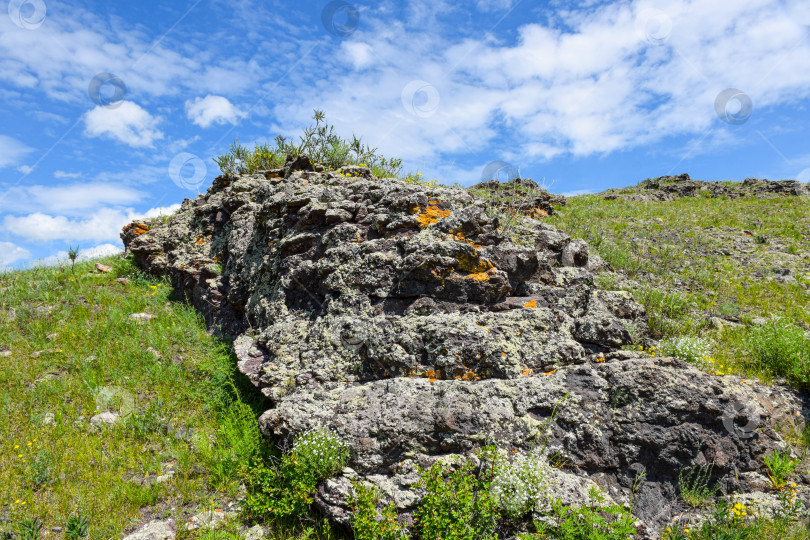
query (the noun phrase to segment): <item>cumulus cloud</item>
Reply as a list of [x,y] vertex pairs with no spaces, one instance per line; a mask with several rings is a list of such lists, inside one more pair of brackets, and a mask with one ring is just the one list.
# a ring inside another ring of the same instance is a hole
[[13,138],[5,135],[0,135],[0,168],[17,165],[21,159],[30,153],[33,149]]
[[203,128],[207,128],[213,124],[221,125],[226,123],[235,124],[246,115],[236,107],[225,97],[212,95],[209,95],[203,98],[198,97],[194,101],[189,100],[185,102],[185,108],[188,118],[195,124]]
[[163,138],[163,133],[155,128],[160,121],[138,105],[129,101],[123,101],[116,107],[112,108],[97,106],[85,115],[85,135],[92,137],[105,137],[113,139],[133,147],[153,147],[153,141]]
[[[408,24],[392,24],[389,16],[364,12],[364,27],[370,31],[356,34],[333,59],[345,69],[328,69],[305,104],[295,95],[282,95],[274,101],[276,117],[283,123],[296,124],[308,116],[309,103],[315,102],[330,116],[340,131],[362,133],[386,154],[435,163],[452,154],[468,155],[486,150],[500,155],[509,148],[524,158],[542,161],[565,155],[587,156],[628,150],[676,136],[701,137],[706,131],[727,132],[734,127],[722,122],[715,112],[715,99],[725,88],[740,88],[754,103],[754,114],[769,107],[794,104],[810,95],[810,48],[806,28],[781,7],[780,0],[742,0],[732,3],[678,0],[657,3],[659,11],[647,0],[625,2],[568,4],[541,19],[528,19],[517,27],[514,39],[482,30],[461,35]],[[400,96],[415,79],[429,83],[440,98],[435,111],[425,111],[427,91]],[[504,0],[496,5],[503,10],[510,4]]]
[[24,260],[30,257],[30,253],[29,251],[10,242],[0,242],[0,268],[8,266],[17,261]]
[[34,242],[48,242],[56,240],[75,242],[89,241],[100,242],[119,241],[121,229],[132,220],[147,217],[156,217],[160,215],[167,215],[179,209],[179,204],[167,207],[153,208],[143,212],[137,212],[131,209],[124,210],[109,208],[101,208],[89,217],[72,219],[63,215],[52,215],[38,212],[23,216],[6,216],[3,221],[3,225],[6,231],[23,239]]

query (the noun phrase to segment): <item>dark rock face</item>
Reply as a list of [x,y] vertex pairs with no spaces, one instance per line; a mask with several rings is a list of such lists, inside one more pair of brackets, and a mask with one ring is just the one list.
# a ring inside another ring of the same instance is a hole
[[810,184],[804,183],[794,180],[786,180],[772,181],[765,179],[748,178],[742,182],[725,182],[692,180],[687,173],[675,176],[664,176],[653,179],[647,179],[641,182],[638,187],[618,189],[611,189],[603,193],[604,199],[613,199],[622,198],[630,200],[647,201],[670,201],[678,198],[699,196],[737,198],[746,196],[760,198],[782,196],[810,196]]
[[715,463],[714,475],[727,490],[748,489],[736,480],[740,473],[761,473],[764,453],[782,443],[772,424],[799,406],[794,397],[725,377],[710,376],[678,361],[619,349],[630,342],[629,325],[644,333],[646,314],[628,293],[595,290],[586,245],[529,216],[521,219],[517,244],[485,210],[487,203],[460,188],[427,188],[392,179],[374,179],[368,169],[347,166],[337,172],[317,172],[308,160],[267,174],[217,178],[206,194],[185,202],[168,224],[137,222],[126,227],[122,235],[127,249],[148,272],[167,276],[204,313],[208,324],[234,337],[240,369],[273,403],[259,423],[269,438],[288,438],[316,426],[332,429],[352,446],[352,459],[342,475],[320,486],[316,504],[330,518],[346,524],[351,478],[373,481],[408,516],[422,495],[414,488],[419,466],[471,452],[490,442],[511,455],[527,455],[542,440],[570,466],[553,470],[553,494],[571,503],[583,502],[589,486],[597,483],[617,502],[627,502],[637,476],[647,474],[636,496],[635,511],[648,537],[677,511],[677,474],[696,457]]

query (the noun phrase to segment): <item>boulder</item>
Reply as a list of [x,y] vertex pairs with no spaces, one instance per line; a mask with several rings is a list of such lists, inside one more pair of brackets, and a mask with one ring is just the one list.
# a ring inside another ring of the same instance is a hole
[[270,407],[259,420],[266,438],[286,442],[314,427],[331,429],[352,447],[351,461],[341,474],[319,486],[314,505],[332,520],[346,524],[352,478],[373,482],[409,523],[422,492],[414,487],[420,465],[470,455],[488,443],[523,457],[541,444],[571,466],[554,471],[559,492],[579,493],[592,482],[602,487],[616,503],[628,503],[639,475],[647,478],[635,495],[634,511],[650,533],[678,512],[678,472],[698,458],[714,463],[714,478],[729,491],[753,490],[735,479],[743,472],[763,472],[763,455],[784,443],[773,427],[779,412],[799,410],[799,398],[786,391],[762,405],[763,387],[707,374],[683,362],[622,349],[632,343],[628,327],[644,335],[647,313],[628,293],[597,290],[588,264],[587,245],[527,215],[510,231],[487,211],[487,201],[462,188],[434,187],[375,177],[358,169],[324,172],[290,169],[288,174],[220,177],[205,194],[185,203],[169,223],[152,222],[141,235],[122,234],[127,250],[147,272],[165,277],[200,310],[214,331],[232,337],[240,371],[269,399]]

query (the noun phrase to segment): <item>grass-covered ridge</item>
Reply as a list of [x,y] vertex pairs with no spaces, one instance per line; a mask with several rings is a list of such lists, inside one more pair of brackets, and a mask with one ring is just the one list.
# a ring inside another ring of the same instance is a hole
[[630,201],[625,199],[606,200],[599,194],[570,198],[566,206],[547,221],[575,237],[583,238],[613,268],[596,276],[600,287],[630,290],[649,312],[651,335],[668,343],[686,336],[705,339],[708,345],[697,360],[708,370],[722,374],[734,373],[768,380],[780,376],[800,389],[810,386],[810,289],[810,201],[807,197],[739,198],[686,197],[667,202]]

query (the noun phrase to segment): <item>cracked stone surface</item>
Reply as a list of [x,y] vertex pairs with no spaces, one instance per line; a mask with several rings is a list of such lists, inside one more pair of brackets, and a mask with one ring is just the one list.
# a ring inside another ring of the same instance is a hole
[[678,513],[677,474],[696,459],[714,463],[713,474],[724,492],[754,492],[757,488],[739,481],[740,473],[763,472],[763,453],[784,445],[774,426],[780,422],[802,422],[809,411],[798,396],[783,388],[747,384],[735,378],[711,376],[672,358],[653,358],[621,348],[631,342],[628,325],[644,334],[647,314],[627,293],[596,290],[586,245],[545,224],[537,213],[524,217],[507,232],[479,198],[464,189],[426,186],[373,177],[370,170],[358,166],[325,173],[300,159],[284,168],[262,174],[218,177],[206,193],[186,202],[168,221],[136,221],[121,233],[127,250],[146,271],[168,278],[203,314],[211,328],[233,338],[240,371],[269,398],[271,406],[260,418],[261,429],[269,439],[287,441],[312,427],[330,428],[352,446],[352,456],[342,474],[319,485],[315,506],[336,523],[347,523],[351,478],[374,482],[408,522],[421,494],[415,487],[419,466],[469,455],[488,443],[523,456],[541,440],[568,465],[554,471],[554,495],[576,504],[595,482],[617,503],[627,503],[636,476],[647,473],[634,507],[644,537],[654,537],[659,526]]

